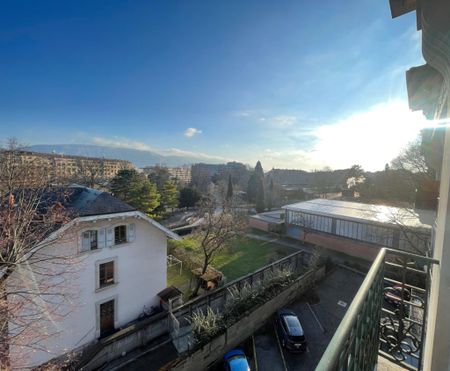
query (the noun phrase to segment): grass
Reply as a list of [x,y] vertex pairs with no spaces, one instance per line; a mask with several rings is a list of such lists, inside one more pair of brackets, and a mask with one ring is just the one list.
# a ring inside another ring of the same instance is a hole
[[[212,265],[226,276],[228,282],[252,272],[283,257],[291,254],[297,250],[272,242],[261,241],[242,236],[233,240],[230,244],[213,258]],[[179,288],[182,292],[187,292],[189,288],[189,282],[191,275],[189,269],[185,268],[186,264],[184,264],[182,274],[179,274],[179,267],[168,268],[168,285],[173,285]],[[201,252],[195,242],[186,238],[181,242],[175,242],[176,249],[182,249],[184,253],[198,259],[201,257]]]
[[260,268],[295,252],[297,250],[277,244],[273,242],[266,242],[245,237],[241,237],[234,241],[224,250],[214,258],[212,265],[221,271],[226,276],[228,281],[230,281],[252,272]]

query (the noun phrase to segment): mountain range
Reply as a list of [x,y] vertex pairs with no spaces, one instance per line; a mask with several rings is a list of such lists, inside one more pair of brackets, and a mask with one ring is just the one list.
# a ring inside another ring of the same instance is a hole
[[129,161],[139,168],[147,166],[160,165],[172,167],[206,162],[215,164],[225,162],[214,159],[207,159],[198,157],[167,155],[163,155],[150,151],[127,148],[95,145],[73,144],[57,144],[53,145],[43,144],[38,145],[32,145],[26,148],[31,151],[43,153],[52,153],[68,155],[84,156],[125,160]]

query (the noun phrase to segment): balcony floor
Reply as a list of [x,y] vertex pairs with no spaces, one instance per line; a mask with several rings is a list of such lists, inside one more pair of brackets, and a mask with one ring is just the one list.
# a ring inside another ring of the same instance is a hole
[[394,363],[383,357],[379,356],[378,357],[378,362],[376,370],[379,371],[396,371],[405,370],[404,368]]

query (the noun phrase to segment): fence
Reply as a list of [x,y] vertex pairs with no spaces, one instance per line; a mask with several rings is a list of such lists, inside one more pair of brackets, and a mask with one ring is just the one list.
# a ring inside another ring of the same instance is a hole
[[341,370],[373,370],[377,362],[378,355],[383,357],[405,369],[412,370],[422,370],[423,345],[425,334],[425,327],[427,312],[427,301],[430,282],[430,269],[433,264],[438,264],[437,260],[392,249],[382,248],[341,323],[333,337],[316,370],[322,371]]
[[295,275],[301,274],[304,270],[309,261],[310,254],[303,251],[299,251],[266,266],[256,271],[230,282],[222,287],[217,289],[206,295],[196,298],[173,310],[173,315],[178,321],[180,327],[188,325],[188,319],[194,312],[199,310],[204,311],[209,307],[215,310],[221,310],[225,305],[229,296],[229,291],[235,288],[240,289],[247,284],[252,287],[263,280],[269,273],[279,269],[283,269],[289,267]]

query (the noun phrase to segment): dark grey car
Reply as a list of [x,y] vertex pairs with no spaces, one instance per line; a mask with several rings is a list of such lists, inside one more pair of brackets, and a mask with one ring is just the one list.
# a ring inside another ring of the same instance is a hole
[[294,352],[304,352],[307,347],[307,343],[302,326],[296,314],[290,310],[286,309],[282,309],[277,311],[275,318],[276,329],[282,346],[288,350]]

